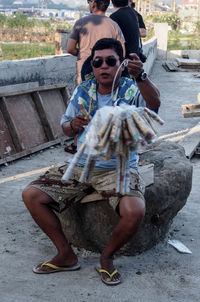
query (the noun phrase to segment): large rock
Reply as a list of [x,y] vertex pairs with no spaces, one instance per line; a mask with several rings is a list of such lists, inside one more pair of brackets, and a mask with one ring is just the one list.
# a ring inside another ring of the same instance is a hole
[[[192,166],[189,161],[185,156],[184,149],[177,144],[167,141],[158,141],[147,147],[149,148],[161,149],[158,151],[150,151],[140,156],[140,161],[149,161],[154,164],[154,184],[146,187],[145,197],[146,201],[146,213],[144,221],[131,241],[120,250],[120,253],[127,255],[134,255],[150,248],[157,243],[164,239],[171,223],[176,214],[185,204],[191,189],[192,179]],[[113,229],[119,220],[118,216],[110,206],[107,201],[97,201],[84,204],[74,204],[71,208],[64,211],[60,216],[64,231],[69,240],[74,246],[84,248],[93,251],[102,251],[108,242]]]

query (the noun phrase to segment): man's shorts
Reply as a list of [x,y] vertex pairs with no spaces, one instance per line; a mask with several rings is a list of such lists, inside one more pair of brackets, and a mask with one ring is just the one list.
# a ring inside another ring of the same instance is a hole
[[[29,184],[39,189],[51,197],[54,201],[50,205],[56,212],[61,212],[75,202],[80,202],[86,195],[91,194],[96,191],[108,200],[111,206],[116,209],[122,196],[115,192],[116,186],[116,178],[117,180],[116,170],[108,170],[94,171],[91,173],[90,182],[88,183],[80,183],[79,181],[83,168],[76,166],[72,173],[71,177],[69,181],[65,183],[62,182],[61,179],[69,164],[64,165],[59,167],[52,168],[42,175],[36,180]],[[144,182],[136,170],[130,168],[130,192],[125,195],[138,197],[144,200],[144,196],[145,186]]]

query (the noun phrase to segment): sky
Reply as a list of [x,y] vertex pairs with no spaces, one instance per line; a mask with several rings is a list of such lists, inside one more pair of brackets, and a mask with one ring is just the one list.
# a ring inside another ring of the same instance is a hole
[[84,3],[84,4],[88,2],[85,0],[52,0],[54,3],[59,4],[59,3],[66,4],[71,7],[81,5]]

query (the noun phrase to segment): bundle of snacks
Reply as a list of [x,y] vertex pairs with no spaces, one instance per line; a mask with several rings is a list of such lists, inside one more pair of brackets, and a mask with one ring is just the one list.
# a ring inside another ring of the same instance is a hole
[[73,158],[71,163],[62,178],[63,182],[68,181],[75,166],[81,157],[83,153],[87,154],[87,158],[80,180],[82,182],[88,182],[91,173],[95,165],[95,162],[98,157],[102,157],[106,160],[109,160],[115,153],[116,157],[116,170],[117,168],[116,192],[123,195],[127,192],[129,192],[129,184],[130,180],[129,169],[129,156],[130,152],[138,150],[139,144],[143,146],[151,142],[155,138],[158,131],[154,124],[154,120],[161,125],[164,124],[163,120],[155,113],[147,108],[140,107],[136,108],[133,104],[132,106],[124,104],[123,105],[114,107],[104,107],[98,110],[89,124],[84,142],[79,150]]

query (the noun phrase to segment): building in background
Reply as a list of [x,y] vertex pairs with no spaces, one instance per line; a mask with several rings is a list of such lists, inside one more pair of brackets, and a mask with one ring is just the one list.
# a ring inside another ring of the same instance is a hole
[[153,12],[155,4],[155,1],[153,0],[137,0],[135,1],[134,1],[136,5],[136,10],[141,13],[141,14],[145,16],[145,15],[150,14]]

